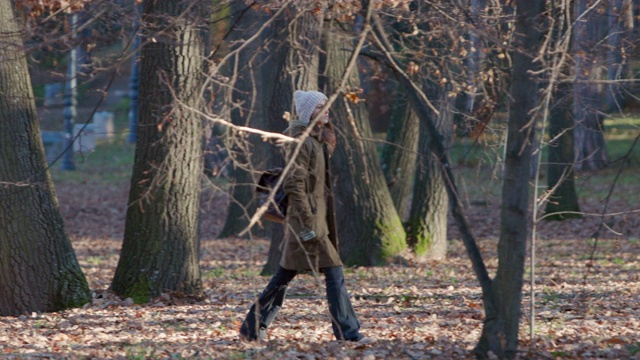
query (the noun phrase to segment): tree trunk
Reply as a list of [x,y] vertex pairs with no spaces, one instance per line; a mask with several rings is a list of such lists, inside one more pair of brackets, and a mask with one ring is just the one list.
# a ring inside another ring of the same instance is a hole
[[[338,231],[340,242],[340,252],[345,265],[382,265],[391,257],[396,255],[406,248],[405,232],[386,185],[375,147],[371,142],[364,140],[372,137],[364,105],[351,103],[346,96],[341,96],[334,104],[333,108],[335,116],[332,120],[336,126],[339,135],[338,142],[332,161],[332,168],[337,180],[334,192],[337,210]],[[328,87],[327,93],[335,91],[346,67],[353,48],[353,35],[339,29],[344,25],[331,21],[325,34],[326,48],[326,79]],[[360,80],[356,71],[352,71],[348,76],[347,89],[360,89]]]
[[0,197],[2,205],[0,209],[0,316],[15,316],[26,313],[55,311],[81,306],[91,300],[90,289],[78,263],[70,241],[65,232],[53,183],[48,170],[39,128],[35,102],[22,41],[23,31],[10,0],[0,0],[0,81]]
[[[453,111],[455,98],[448,96],[451,90],[450,85],[437,82],[430,73],[429,67],[423,65],[422,76],[422,87],[429,98],[435,100],[434,106],[438,108],[438,113],[430,113],[437,135],[433,133],[426,122],[421,122],[419,129],[419,154],[417,161],[411,209],[406,226],[408,243],[419,259],[442,259],[446,256],[447,242],[447,230],[448,200],[447,189],[445,183],[447,175],[443,171],[444,164],[441,157],[433,152],[433,137],[439,135],[439,141],[447,158],[451,141],[453,126]],[[444,52],[450,45],[449,40],[436,37],[430,40],[424,41],[423,45],[439,53]],[[449,69],[438,64],[434,64],[444,76],[448,77]],[[425,5],[424,9],[419,11],[428,16],[432,10],[430,5]],[[432,24],[421,24],[422,28],[429,29]]]
[[[624,0],[611,0],[607,10],[608,20],[608,29],[607,40],[608,50],[606,54],[607,64],[607,80],[614,82],[621,79],[623,63],[621,41],[623,37],[623,25],[622,8]],[[606,86],[605,110],[610,112],[615,111],[620,108],[619,103],[621,97],[619,85],[613,83]]]
[[510,93],[510,106],[504,180],[502,191],[501,225],[498,249],[498,269],[485,302],[485,320],[481,337],[475,349],[476,355],[480,358],[490,358],[490,351],[499,358],[516,358],[518,347],[518,334],[521,311],[522,290],[529,220],[527,216],[529,203],[529,171],[535,127],[531,112],[537,105],[537,93],[530,90],[538,87],[530,73],[537,70],[532,60],[538,53],[542,40],[545,0],[517,0],[512,73],[512,81]]
[[[228,127],[225,138],[225,146],[232,161],[232,165],[230,173],[231,183],[229,190],[230,200],[225,224],[217,238],[225,238],[237,235],[248,226],[251,215],[255,212],[257,205],[255,198],[255,183],[253,171],[254,165],[253,158],[255,153],[260,153],[252,146],[259,141],[250,136],[250,141],[243,135]],[[258,62],[254,57],[263,44],[255,40],[239,52],[230,65],[230,78],[236,79],[229,85],[233,87],[226,105],[231,108],[230,117],[233,124],[243,126],[255,126],[257,119],[262,112],[261,107],[265,92],[258,92],[257,88],[262,86],[259,70],[254,68],[254,64]],[[233,2],[231,12],[240,16],[232,22],[234,26],[230,34],[231,49],[235,50],[258,31],[264,22],[264,12],[253,8],[246,9],[246,5],[242,2]]]
[[[289,13],[283,20],[279,22],[278,30],[285,28],[289,29],[281,39],[274,44],[275,48],[270,62],[273,67],[269,71],[276,73],[276,78],[270,82],[273,86],[268,93],[272,94],[270,103],[266,130],[277,132],[282,132],[288,125],[283,116],[286,111],[293,115],[293,91],[298,90],[318,90],[319,49],[321,45],[322,23],[323,11],[314,14],[313,9],[298,8],[296,12]],[[270,231],[270,245],[267,262],[263,267],[262,275],[273,274],[278,267],[282,253],[282,242],[284,234],[283,224],[271,223],[267,225]],[[281,150],[274,147],[269,148],[268,167],[284,166],[284,161]],[[292,23],[293,17],[301,12],[305,13]],[[282,46],[285,41],[287,46]]]
[[475,102],[477,90],[480,86],[479,81],[480,70],[485,60],[486,56],[483,50],[484,46],[481,40],[483,35],[486,31],[484,24],[486,14],[487,0],[471,0],[471,18],[473,22],[469,35],[469,55],[466,61],[467,67],[467,74],[468,82],[471,86],[471,90],[466,95],[466,102],[464,112],[468,114],[472,114],[475,107]]
[[588,25],[594,17],[590,12],[583,16],[588,7],[588,0],[576,0],[574,17],[584,16],[582,20],[575,23],[574,28],[574,46],[573,53],[575,61],[575,81],[573,95],[573,114],[575,125],[574,130],[575,164],[577,170],[596,170],[605,167],[608,163],[604,136],[603,117],[599,114],[602,104],[599,94],[597,94],[595,85],[589,83],[594,74],[596,62],[594,58],[595,54],[590,44],[596,43],[592,38],[593,28],[590,32]]
[[389,128],[387,132],[387,142],[383,149],[381,161],[387,185],[394,205],[402,220],[407,218],[414,180],[416,166],[417,148],[419,136],[419,122],[409,103],[405,93],[402,88],[398,86],[396,97]]
[[111,288],[121,296],[131,298],[137,303],[146,302],[165,291],[179,291],[187,295],[201,296],[202,288],[198,259],[199,245],[198,235],[200,184],[203,164],[202,153],[203,125],[201,119],[189,109],[201,107],[201,100],[198,96],[202,78],[204,44],[202,26],[204,3],[176,0],[160,2],[150,0],[143,2],[143,45],[141,50],[140,87],[140,102],[138,136],[123,243],[120,258]]
[[[393,203],[402,221],[408,220],[415,176],[419,134],[419,120],[412,108],[406,92],[400,81],[395,86],[395,97],[393,101],[393,106],[386,135],[386,143],[383,148],[381,159],[381,164]],[[392,35],[388,40],[395,46],[395,51],[399,52],[403,51],[402,38],[400,34],[412,31],[405,22],[398,21],[391,25],[393,30]]]
[[[448,198],[445,183],[445,173],[440,169],[443,165],[438,158],[431,151],[431,135],[424,121],[420,126],[419,152],[420,156],[417,163],[416,174],[411,210],[407,226],[407,232],[408,242],[417,256],[423,260],[432,259],[445,259],[447,248],[447,228]],[[435,117],[435,124],[438,131],[441,136],[440,140],[447,150],[450,146],[453,127],[453,114],[451,110],[453,98],[447,97],[444,89],[433,88],[431,92],[441,98],[440,115]],[[427,85],[433,87],[437,85]]]
[[606,54],[607,62],[607,80],[613,82],[606,86],[606,100],[605,110],[612,112],[620,111],[624,105],[624,94],[621,90],[621,86],[616,82],[624,78],[627,74],[629,63],[623,54],[627,53],[628,49],[624,49],[623,40],[628,38],[631,35],[632,21],[628,21],[629,15],[632,11],[631,0],[612,0],[607,8],[608,16],[608,27],[607,42],[608,48]]
[[574,151],[571,113],[570,84],[566,83],[558,83],[558,88],[553,98],[555,102],[550,109],[549,122],[549,135],[550,139],[548,150],[548,189],[553,192],[546,205],[545,211],[547,220],[561,220],[571,218],[581,218],[577,193],[575,188],[573,167]]

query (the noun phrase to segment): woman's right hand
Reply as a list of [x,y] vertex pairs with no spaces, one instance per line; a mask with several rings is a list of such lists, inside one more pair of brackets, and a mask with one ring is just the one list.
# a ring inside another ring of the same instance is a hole
[[315,238],[316,237],[316,233],[312,230],[304,229],[297,235],[304,241],[309,241]]

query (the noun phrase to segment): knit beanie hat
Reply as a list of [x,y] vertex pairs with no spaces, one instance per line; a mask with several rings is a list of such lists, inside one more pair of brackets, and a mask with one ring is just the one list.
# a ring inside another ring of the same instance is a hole
[[316,91],[306,91],[296,90],[294,93],[294,102],[296,111],[301,122],[307,125],[309,124],[312,113],[320,102],[328,99],[323,93]]

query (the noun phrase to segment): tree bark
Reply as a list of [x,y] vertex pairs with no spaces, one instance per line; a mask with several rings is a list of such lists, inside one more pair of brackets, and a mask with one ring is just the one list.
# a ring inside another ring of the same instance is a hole
[[574,150],[571,112],[570,83],[558,83],[558,89],[553,97],[555,103],[551,106],[549,118],[549,135],[550,139],[548,150],[548,159],[547,172],[548,188],[552,193],[545,207],[546,220],[562,220],[572,218],[581,218],[577,194],[574,179]]
[[388,131],[385,145],[382,154],[381,162],[388,188],[395,207],[402,220],[406,219],[408,215],[416,166],[417,150],[419,135],[419,122],[409,103],[405,93],[400,86],[396,92],[396,97]]
[[[335,194],[341,257],[347,266],[354,265],[370,266],[384,264],[389,258],[398,254],[406,247],[405,232],[388,190],[376,151],[371,142],[364,140],[372,137],[364,105],[351,103],[346,96],[342,96],[333,104],[334,116],[333,120],[339,134],[338,143],[332,161],[332,166],[336,179]],[[347,66],[353,47],[353,35],[340,29],[343,25],[332,19],[329,23],[325,35],[327,93],[332,93],[338,88],[338,84]],[[346,88],[356,90],[360,88],[360,80],[356,71],[352,71],[349,76]]]
[[[444,164],[431,151],[433,138],[427,126],[424,122],[420,124],[419,157],[417,164],[416,175],[411,210],[407,226],[408,243],[419,258],[424,260],[433,259],[444,259],[447,251],[447,225],[448,203],[445,174],[441,168]],[[447,97],[445,89],[437,89],[435,85],[431,84],[431,93],[440,98],[440,114],[435,116],[434,122],[438,132],[441,136],[440,140],[443,144],[447,152],[450,146],[453,127],[453,114],[451,110],[453,98]]]
[[[448,200],[445,182],[446,176],[442,168],[444,164],[439,156],[432,152],[434,135],[426,122],[421,122],[419,127],[418,156],[416,166],[411,209],[406,225],[407,237],[407,242],[419,259],[442,259],[446,256],[447,242],[447,230]],[[421,66],[422,88],[430,99],[434,100],[434,105],[438,111],[430,114],[444,152],[448,156],[453,127],[453,116],[454,98],[449,96],[450,86],[445,83],[438,83],[432,74],[433,70],[431,66],[436,67],[443,77],[448,77],[450,70],[436,62],[429,66]],[[430,40],[421,41],[420,46],[431,49],[437,53],[446,53],[446,49],[451,45],[446,38],[436,37]],[[431,13],[433,7],[429,4],[425,4],[423,8],[415,10],[427,16]],[[418,25],[427,31],[434,25],[426,22]]]
[[529,203],[529,173],[535,127],[531,112],[537,105],[537,93],[530,90],[537,88],[537,83],[530,73],[537,70],[532,60],[538,53],[542,40],[545,0],[517,0],[513,60],[507,147],[506,151],[504,181],[502,190],[501,227],[498,248],[498,269],[485,302],[485,320],[481,337],[474,351],[479,358],[490,358],[490,351],[499,358],[516,358],[518,347],[518,334],[521,311],[522,290],[529,220],[527,216]]
[[480,70],[483,66],[486,56],[483,50],[484,46],[481,40],[483,34],[487,34],[484,24],[484,18],[486,14],[487,0],[471,0],[471,18],[473,22],[469,35],[469,55],[466,60],[467,68],[467,76],[469,84],[472,85],[472,90],[466,94],[466,102],[464,112],[470,114],[474,111],[477,90],[480,86]]
[[23,30],[10,0],[0,0],[0,82],[0,200],[0,309],[0,316],[16,316],[24,313],[57,311],[72,307],[79,307],[91,300],[90,289],[78,263],[70,241],[66,234],[52,180],[48,170],[38,122],[34,97],[22,40]]
[[143,45],[141,51],[139,129],[122,250],[111,288],[121,296],[131,298],[137,303],[146,302],[166,291],[179,291],[187,295],[199,296],[202,292],[199,264],[199,239],[198,235],[200,186],[203,165],[202,156],[203,124],[201,119],[189,109],[201,107],[201,100],[198,96],[201,83],[204,54],[203,9],[206,5],[200,1],[147,1],[143,2]]
[[[408,220],[413,189],[418,151],[419,127],[419,120],[412,108],[404,88],[399,81],[395,86],[395,97],[393,101],[393,106],[386,135],[386,143],[383,148],[381,162],[387,184],[395,207],[402,221]],[[403,52],[402,34],[411,31],[405,22],[397,22],[391,25],[392,30],[389,42],[393,44],[395,51]]]

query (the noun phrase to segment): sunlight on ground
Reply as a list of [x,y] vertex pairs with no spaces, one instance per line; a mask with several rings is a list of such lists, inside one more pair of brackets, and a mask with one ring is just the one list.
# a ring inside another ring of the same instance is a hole
[[[448,260],[440,262],[414,263],[374,268],[346,268],[346,280],[365,334],[376,340],[375,344],[360,346],[333,341],[324,295],[323,280],[304,274],[294,280],[284,307],[269,331],[268,340],[257,345],[238,341],[237,330],[251,302],[267,283],[269,278],[258,276],[268,251],[268,241],[232,239],[203,242],[201,265],[207,300],[200,303],[165,295],[142,307],[116,297],[107,290],[117,262],[120,240],[73,238],[73,244],[82,267],[95,294],[92,303],[83,308],[48,314],[0,318],[0,352],[8,357],[87,357],[108,358],[119,357],[127,359],[193,357],[202,358],[309,359],[376,359],[469,358],[482,330],[483,309],[480,292],[460,242],[451,243]],[[532,343],[529,338],[529,286],[525,284],[519,348],[533,358],[559,356],[565,358],[628,358],[639,351],[637,335],[640,331],[639,247],[637,238],[633,240],[606,241],[599,246],[592,263],[589,254],[592,244],[577,240],[546,241],[538,247],[536,275],[536,334]],[[482,252],[490,259],[495,253],[496,240],[481,240]]]

